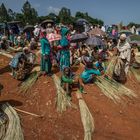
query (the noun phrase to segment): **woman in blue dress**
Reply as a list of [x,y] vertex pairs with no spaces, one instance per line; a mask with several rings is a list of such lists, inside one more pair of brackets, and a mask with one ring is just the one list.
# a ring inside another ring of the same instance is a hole
[[70,65],[70,53],[69,46],[69,42],[67,38],[67,35],[69,31],[66,27],[62,27],[61,30],[61,35],[62,37],[60,41],[59,40],[59,44],[58,49],[60,49],[59,54],[60,56],[59,57],[60,71],[62,71],[64,66],[69,67]]
[[40,41],[41,45],[41,70],[45,76],[45,74],[51,75],[51,70],[52,66],[51,59],[51,54],[50,56],[51,52],[51,47],[49,42],[47,38],[46,37],[46,32],[44,29],[43,34],[43,36]]

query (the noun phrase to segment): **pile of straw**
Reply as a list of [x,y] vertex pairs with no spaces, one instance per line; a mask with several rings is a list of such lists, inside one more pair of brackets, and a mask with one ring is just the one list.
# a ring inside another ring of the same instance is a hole
[[2,51],[0,51],[0,55],[1,55],[5,56],[9,58],[13,58],[13,56],[12,55],[7,53],[8,52]]
[[20,120],[15,110],[7,103],[5,104],[3,104],[1,108],[3,111],[8,117],[9,122],[7,128],[5,135],[2,140],[24,140],[24,138],[21,127],[20,122]]
[[133,75],[134,75],[138,82],[140,82],[140,69],[130,68],[131,71]]
[[37,80],[39,76],[39,72],[35,71],[33,72],[32,72],[28,78],[23,82],[21,84],[19,88],[19,92],[25,94],[29,91],[27,90],[30,90]]
[[61,112],[66,111],[67,107],[71,107],[77,109],[77,106],[70,101],[70,99],[66,94],[66,93],[60,85],[60,80],[54,73],[53,78],[56,88],[57,92],[56,103],[57,111],[63,113]]
[[97,78],[97,79],[95,83],[107,97],[114,101],[114,103],[121,103],[125,98],[123,97],[127,97],[131,99],[134,98],[138,97],[137,96],[134,92],[123,85],[110,78],[98,77]]
[[89,110],[89,109],[86,104],[82,97],[82,95],[78,92],[76,93],[78,100],[79,98],[79,105],[81,117],[82,122],[84,129],[84,140],[92,140],[92,133],[93,133],[95,128],[94,124],[94,120]]
[[110,61],[108,66],[107,67],[105,74],[107,75],[111,75],[112,77],[114,68],[117,58],[117,56],[113,56],[115,57],[112,57],[111,61]]
[[2,140],[4,137],[6,133],[7,125],[8,127],[8,118],[6,114],[1,110],[0,111],[0,140]]

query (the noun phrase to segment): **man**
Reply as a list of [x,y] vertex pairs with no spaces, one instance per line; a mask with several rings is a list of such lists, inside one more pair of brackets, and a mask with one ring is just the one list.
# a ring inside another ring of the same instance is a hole
[[127,75],[129,68],[131,56],[131,47],[129,43],[127,42],[126,38],[127,38],[125,34],[122,34],[120,37],[120,39],[118,43],[117,47],[119,54],[119,58],[121,58],[124,63],[125,67],[124,65],[125,74]]

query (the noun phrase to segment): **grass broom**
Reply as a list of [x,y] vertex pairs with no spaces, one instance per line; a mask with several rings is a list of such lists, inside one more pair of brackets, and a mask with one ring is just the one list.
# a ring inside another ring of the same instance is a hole
[[63,113],[61,112],[66,111],[67,107],[71,107],[77,109],[77,106],[71,102],[69,98],[67,97],[66,93],[60,85],[60,79],[58,78],[59,77],[54,74],[53,77],[52,75],[56,88],[57,92],[56,103],[57,111]]
[[100,76],[101,77],[97,77],[97,79],[95,83],[101,90],[105,95],[106,96],[112,100],[116,103],[119,103],[123,101],[125,96],[132,99],[132,98],[136,98],[137,96],[133,91],[123,85],[108,77],[109,78],[105,78]]
[[28,78],[23,82],[21,84],[19,88],[19,92],[25,95],[28,91],[29,90],[30,90],[37,80],[39,76],[39,72],[35,71],[33,72],[32,72]]
[[133,75],[134,75],[138,82],[140,82],[140,69],[138,69],[130,68],[131,71]]
[[95,128],[94,124],[94,120],[91,113],[90,113],[89,109],[86,104],[82,97],[81,92],[80,94],[77,90],[76,96],[77,95],[78,100],[79,98],[79,105],[81,117],[82,122],[84,129],[84,140],[92,140],[92,133],[93,133]]
[[4,140],[24,140],[24,138],[21,127],[20,122],[20,120],[15,110],[7,103],[2,105],[2,110],[7,114],[9,121],[9,122],[6,133],[3,139]]

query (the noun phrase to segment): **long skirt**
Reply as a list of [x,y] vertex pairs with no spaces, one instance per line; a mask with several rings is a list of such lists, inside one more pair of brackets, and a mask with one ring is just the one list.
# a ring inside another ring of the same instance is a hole
[[43,54],[41,57],[41,70],[42,72],[51,73],[52,65],[51,58],[49,56],[47,60],[45,60]]
[[66,65],[66,67],[70,67],[70,52],[68,50],[64,50],[60,52],[60,71],[63,71],[63,69]]

